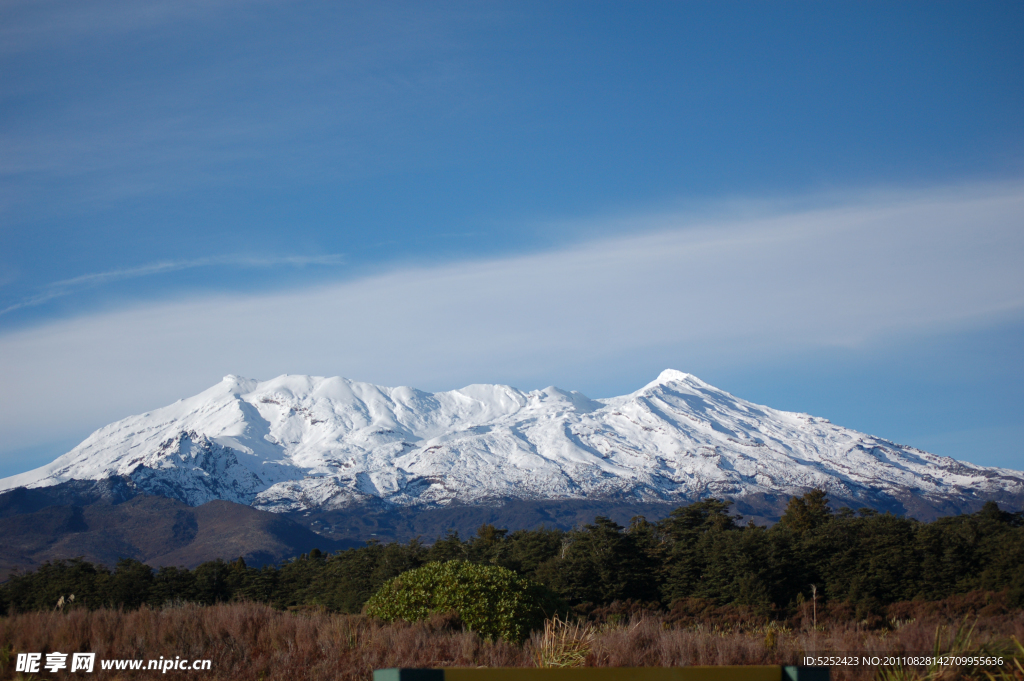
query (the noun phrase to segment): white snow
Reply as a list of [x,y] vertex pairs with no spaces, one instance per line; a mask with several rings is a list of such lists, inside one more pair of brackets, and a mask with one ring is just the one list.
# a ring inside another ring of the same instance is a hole
[[230,375],[199,395],[103,427],[68,453],[39,469],[0,480],[0,490],[127,475],[146,491],[172,496],[195,505],[220,497],[270,510],[333,508],[374,497],[401,505],[439,505],[502,498],[558,499],[624,495],[640,500],[673,500],[708,494],[787,493],[818,486],[844,496],[856,496],[867,489],[884,492],[909,489],[925,496],[1024,492],[1024,472],[974,466],[853,431],[808,415],[775,410],[739,399],[681,371],[666,370],[654,381],[630,395],[600,400],[552,387],[527,393],[504,385],[471,385],[459,390],[431,394],[407,387],[388,388],[344,379],[286,375],[262,382]]

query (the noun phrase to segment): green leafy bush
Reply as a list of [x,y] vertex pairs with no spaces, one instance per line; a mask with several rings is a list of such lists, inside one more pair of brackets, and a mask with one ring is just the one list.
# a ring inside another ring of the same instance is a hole
[[500,566],[474,564],[464,561],[431,562],[402,574],[386,583],[367,601],[366,614],[388,621],[399,619],[414,621],[426,619],[432,613],[456,612],[466,626],[488,638],[500,638],[517,643],[523,641],[532,630],[542,628],[546,617],[556,613],[558,600],[549,590]]

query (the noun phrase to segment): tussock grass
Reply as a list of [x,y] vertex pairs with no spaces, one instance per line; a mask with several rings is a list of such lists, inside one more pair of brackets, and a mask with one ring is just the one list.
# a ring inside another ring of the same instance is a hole
[[589,623],[577,620],[573,622],[561,619],[556,616],[545,621],[544,633],[540,635],[535,634],[531,641],[536,667],[578,667],[584,665],[592,648],[596,634],[595,627]]
[[[936,629],[934,645],[931,655],[933,662],[917,669],[899,664],[882,667],[876,677],[876,681],[955,681],[959,679],[983,681],[1018,681],[1024,679],[1024,647],[1017,638],[976,642],[974,636],[976,624],[965,619],[955,628],[940,626]],[[937,660],[943,657],[950,657],[956,660],[971,660],[975,658],[995,658],[1003,660],[1004,664],[997,666],[986,666],[969,663],[938,664]]]

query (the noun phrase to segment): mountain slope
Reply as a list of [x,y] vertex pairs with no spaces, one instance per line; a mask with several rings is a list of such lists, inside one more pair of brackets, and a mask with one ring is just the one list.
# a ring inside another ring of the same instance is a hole
[[262,382],[231,376],[200,394],[155,411],[124,419],[97,431],[69,453],[34,471],[0,480],[0,490],[126,476],[143,492],[174,498],[194,506],[219,498],[275,512],[406,506],[430,508],[504,500],[627,499],[639,502],[677,502],[710,495],[738,498],[798,492],[819,486],[846,503],[882,508],[916,499],[961,510],[984,498],[1015,502],[1024,499],[1024,473],[963,463],[843,428],[813,416],[775,410],[736,398],[688,374],[668,369],[650,384],[627,396],[597,400],[553,387],[528,393],[501,385],[474,385],[459,390],[432,394],[405,387],[388,388],[336,378],[285,376]]
[[[4,542],[0,549],[0,582],[15,568],[31,568],[45,561],[78,557],[113,567],[120,558],[133,558],[157,567],[166,565],[193,567],[207,560],[244,558],[251,567],[278,562],[315,548],[330,551],[362,544],[354,541],[337,542],[311,531],[289,518],[225,501],[214,501],[192,508],[176,500],[151,496],[138,496],[120,503],[101,500],[86,504],[48,504],[53,499],[33,498],[35,490],[28,490],[27,500],[38,509],[22,508],[3,517]],[[0,494],[1,501],[12,493]]]

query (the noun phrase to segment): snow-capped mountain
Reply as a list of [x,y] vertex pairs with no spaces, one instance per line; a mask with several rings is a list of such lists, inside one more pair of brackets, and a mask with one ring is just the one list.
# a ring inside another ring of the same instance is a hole
[[128,477],[142,491],[178,499],[194,506],[220,498],[270,510],[338,509],[369,502],[430,507],[511,499],[580,499],[611,498],[674,502],[712,495],[736,498],[759,494],[797,494],[815,486],[846,500],[915,496],[931,500],[1024,499],[1024,473],[972,465],[846,429],[810,415],[776,410],[739,399],[688,374],[668,369],[650,384],[627,396],[596,400],[553,387],[527,393],[504,385],[473,385],[459,390],[430,394],[407,387],[387,388],[345,379],[287,375],[263,382],[233,376],[192,398],[108,425],[50,464],[0,481],[0,489],[49,486],[72,480],[101,480],[116,476]]

